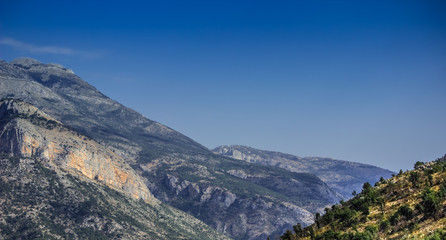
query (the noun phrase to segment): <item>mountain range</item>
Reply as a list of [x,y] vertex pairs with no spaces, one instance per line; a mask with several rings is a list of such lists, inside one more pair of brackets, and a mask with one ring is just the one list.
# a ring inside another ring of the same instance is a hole
[[280,167],[293,172],[305,172],[314,174],[327,183],[329,187],[341,195],[344,200],[351,198],[353,191],[358,192],[361,190],[363,183],[368,182],[374,183],[381,178],[390,178],[393,172],[375,166],[353,162],[337,160],[329,158],[315,157],[300,157],[292,155],[278,152],[261,150],[250,147],[235,145],[230,146],[220,146],[212,150],[214,153],[251,163]]
[[[281,233],[298,222],[305,226],[314,222],[314,214],[348,196],[349,191],[358,187],[365,180],[374,182],[391,172],[371,166],[323,158],[303,158],[258,151],[255,156],[237,149],[246,156],[239,158],[224,151],[214,150],[217,154],[173,129],[151,120],[107,97],[76,75],[73,71],[58,64],[45,64],[31,58],[21,58],[10,62],[0,61],[0,95],[2,99],[0,111],[1,131],[0,139],[2,188],[0,202],[16,211],[11,213],[3,206],[1,222],[1,236],[8,236],[23,226],[34,226],[24,233],[39,236],[67,236],[79,239],[90,234],[104,238],[139,239],[149,236],[155,239],[216,239],[228,237],[236,239],[264,239],[268,236]],[[13,201],[24,196],[34,200],[30,202]],[[220,233],[208,228],[206,224]]]

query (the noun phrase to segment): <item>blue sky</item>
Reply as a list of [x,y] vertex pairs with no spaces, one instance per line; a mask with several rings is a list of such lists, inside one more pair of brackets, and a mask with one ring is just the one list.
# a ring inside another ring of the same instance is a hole
[[446,153],[446,6],[443,1],[224,1],[75,1],[0,1],[0,58],[9,61],[17,57],[28,56],[44,62],[56,62],[74,70],[78,75],[110,97],[154,120],[174,128],[209,148],[225,144],[239,144],[303,156],[323,156],[372,164],[393,170],[411,169],[415,161],[430,161]]

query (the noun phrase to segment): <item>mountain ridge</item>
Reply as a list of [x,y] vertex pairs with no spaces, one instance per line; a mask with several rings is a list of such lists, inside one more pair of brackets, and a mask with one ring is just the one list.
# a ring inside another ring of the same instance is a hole
[[342,195],[344,199],[349,199],[353,191],[359,191],[364,182],[376,182],[382,177],[387,178],[391,176],[394,172],[371,165],[353,162],[324,157],[299,157],[291,154],[283,153],[276,151],[271,151],[256,149],[248,146],[234,145],[227,146],[223,145],[212,149],[214,153],[240,160],[265,165],[277,166],[293,172],[308,172],[317,175],[333,189]]

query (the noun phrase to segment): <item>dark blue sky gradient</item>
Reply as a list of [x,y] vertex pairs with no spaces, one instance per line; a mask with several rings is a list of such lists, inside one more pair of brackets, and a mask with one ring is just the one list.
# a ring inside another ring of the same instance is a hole
[[240,144],[304,156],[324,156],[373,164],[393,170],[410,169],[415,161],[429,161],[446,153],[446,2],[440,1],[227,1],[112,1],[108,2],[78,1],[1,1],[0,6],[0,58],[8,61],[21,56],[31,56],[43,62],[57,62],[71,68],[81,77],[107,95],[155,120],[174,128],[210,148],[224,144]]

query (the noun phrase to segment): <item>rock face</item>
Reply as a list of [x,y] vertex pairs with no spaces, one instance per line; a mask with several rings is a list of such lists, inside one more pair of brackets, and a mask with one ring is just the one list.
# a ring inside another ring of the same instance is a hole
[[[269,235],[281,232],[300,221],[305,226],[314,220],[311,214],[341,200],[336,193],[318,177],[312,174],[291,172],[277,167],[254,164],[216,155],[196,142],[166,126],[151,120],[105,96],[92,86],[75,75],[71,70],[56,64],[44,64],[32,59],[21,59],[8,63],[0,60],[0,98],[11,98],[20,99],[33,105],[53,118],[56,124],[60,123],[77,132],[83,137],[71,136],[70,144],[76,148],[66,147],[56,135],[61,133],[54,134],[50,137],[42,135],[42,131],[50,135],[56,128],[38,126],[38,130],[17,134],[7,130],[8,139],[17,139],[17,143],[8,142],[5,146],[10,150],[11,146],[23,156],[37,156],[44,159],[50,166],[52,157],[47,149],[53,148],[54,165],[60,164],[67,171],[78,174],[98,182],[106,181],[110,184],[118,184],[113,187],[132,194],[144,183],[156,198],[196,217],[215,229],[236,239],[264,239]],[[107,162],[110,157],[119,169],[131,170],[129,177],[114,172]],[[97,160],[97,150],[106,145],[107,151]],[[30,123],[21,119],[17,126]],[[27,137],[26,142],[20,134]],[[88,159],[79,164],[83,158]],[[50,142],[56,143],[53,147]],[[104,169],[106,173],[100,174]]]
[[150,192],[141,177],[135,173],[128,164],[126,164],[122,158],[116,154],[111,149],[107,149],[96,142],[86,137],[66,128],[58,121],[31,105],[22,101],[9,99],[0,102],[0,151],[22,157],[37,157],[44,160],[47,165],[62,169],[72,174],[79,175],[95,181],[103,183],[112,188],[128,194],[136,199],[141,199],[154,204],[158,202]]
[[133,240],[142,239],[166,240],[185,239],[222,240],[230,238],[218,233],[202,222],[187,214],[162,203],[158,204],[147,204],[141,201],[135,201],[131,198],[109,188],[102,184],[98,184],[92,181],[84,181],[70,174],[65,174],[43,166],[46,162],[38,157],[29,158],[0,154],[0,239],[72,239],[76,240],[93,239],[112,239]]
[[[196,214],[209,221],[212,221],[212,225],[219,231],[238,238],[248,233],[254,237],[244,237],[247,238],[265,239],[272,233],[279,232],[291,227],[293,222],[299,222],[306,226],[313,223],[313,214],[308,211],[289,202],[273,202],[265,200],[260,197],[252,199],[247,199],[243,197],[239,197],[227,189],[213,186],[208,186],[201,189],[198,185],[185,180],[181,181],[174,176],[168,175],[166,178],[166,184],[176,195],[180,195],[187,199],[200,201],[188,210],[192,213],[197,210]],[[271,215],[276,215],[281,217],[273,220],[271,219]]]
[[293,172],[308,172],[316,175],[334,190],[341,194],[344,199],[348,199],[352,197],[351,193],[355,191],[359,193],[364,182],[376,183],[381,177],[388,178],[393,174],[393,172],[377,167],[365,164],[318,157],[307,157],[303,158],[283,153],[256,149],[249,147],[236,145],[230,146],[221,146],[212,150],[214,153],[251,163],[273,166],[277,166]]

